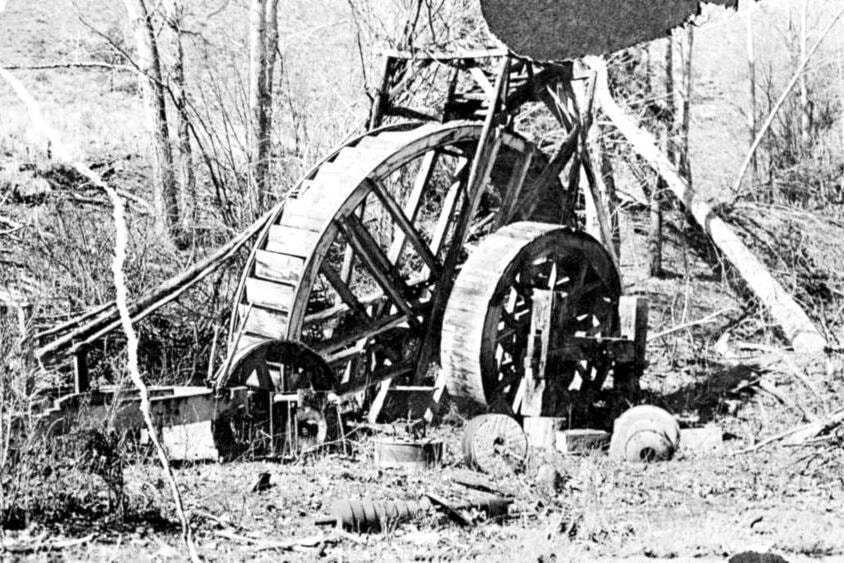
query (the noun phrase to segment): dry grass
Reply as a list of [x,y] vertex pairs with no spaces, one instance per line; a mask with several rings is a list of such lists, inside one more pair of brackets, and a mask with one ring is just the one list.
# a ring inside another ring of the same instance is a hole
[[[812,366],[809,376],[823,395],[820,401],[791,376],[786,363],[761,362],[749,351],[737,362],[714,349],[718,336],[730,330],[732,342],[749,338],[777,344],[765,317],[733,296],[717,263],[693,251],[697,242],[676,214],[669,236],[668,279],[649,280],[642,278],[641,216],[631,213],[623,256],[627,289],[652,297],[652,330],[683,324],[733,304],[737,310],[712,324],[685,330],[653,344],[647,386],[650,398],[695,423],[714,421],[735,437],[721,455],[684,456],[672,463],[643,467],[616,464],[599,455],[553,459],[568,479],[562,496],[548,499],[533,488],[531,474],[500,480],[518,496],[521,518],[504,524],[488,523],[470,531],[458,530],[440,516],[402,527],[390,535],[350,540],[326,549],[326,555],[351,560],[427,558],[551,559],[591,560],[610,557],[713,558],[752,547],[773,548],[794,555],[841,557],[844,550],[841,540],[840,449],[804,459],[817,451],[776,450],[742,458],[728,453],[801,421],[801,408],[783,404],[751,387],[736,393],[740,381],[765,375],[807,412],[821,414],[834,408],[841,384],[840,369]],[[479,19],[463,17],[476,9],[476,1],[445,3],[430,26],[426,2],[417,21],[410,2],[381,3],[355,0],[364,59],[361,65],[354,18],[346,1],[322,0],[316,3],[294,2],[285,6],[282,51],[284,71],[277,87],[274,140],[274,197],[280,197],[308,165],[363,124],[368,108],[365,87],[375,85],[372,53],[379,42],[400,47],[409,17],[417,22],[416,48],[486,47],[490,41]],[[162,510],[168,494],[155,467],[130,457],[118,496],[114,469],[111,438],[86,433],[49,451],[33,440],[24,462],[2,450],[3,512],[30,526],[27,533],[79,535],[96,526],[99,542],[66,554],[70,558],[178,557],[173,515]],[[315,534],[309,519],[338,497],[404,498],[428,489],[458,497],[466,493],[447,479],[458,466],[459,428],[445,428],[449,465],[444,470],[416,476],[376,469],[368,458],[351,460],[326,455],[292,467],[257,463],[190,465],[178,469],[206,556],[240,559],[257,555],[216,535],[220,527],[272,538]],[[245,6],[229,2],[223,12],[209,16],[218,3],[198,2],[193,6],[188,69],[200,137],[212,163],[199,163],[201,211],[195,248],[182,254],[147,236],[149,218],[134,213],[130,276],[136,292],[175,272],[248,220],[240,204],[247,132],[244,111]],[[112,298],[108,266],[111,235],[103,208],[70,199],[66,193],[90,195],[76,178],[61,178],[48,160],[44,140],[30,137],[28,125],[1,91],[0,166],[20,173],[20,164],[58,182],[45,201],[19,204],[0,187],[0,216],[13,216],[26,226],[0,241],[19,270],[2,269],[4,278],[34,277],[45,288],[39,316],[65,315]],[[48,117],[75,141],[84,160],[115,167],[110,181],[147,199],[146,147],[134,78],[129,74],[61,70],[19,73],[48,110]],[[223,325],[238,268],[234,266],[140,326],[146,375],[182,383],[203,374],[214,327]],[[37,3],[10,3],[0,22],[16,32],[0,36],[0,60],[15,64],[114,55],[80,24],[56,25],[54,15],[68,7],[60,0]],[[763,224],[774,264],[800,265],[801,287],[811,288],[807,274],[829,259],[839,260],[839,226],[802,211],[778,214],[747,207],[747,214]],[[701,90],[695,141],[704,185],[716,191],[718,173],[728,168],[735,141],[722,138],[737,122],[723,116],[724,98],[714,99],[709,81]],[[0,333],[0,415],[7,437],[9,414],[27,403],[6,335]],[[122,342],[109,339],[95,350],[95,380],[122,377]],[[119,38],[122,24],[116,8],[90,1],[79,5],[95,26]],[[246,492],[257,471],[270,471],[277,486],[262,495]],[[126,509],[122,518],[112,518],[109,510],[122,498]],[[706,68],[728,59],[726,50],[701,66]],[[831,315],[827,324],[834,332],[840,321]],[[313,560],[318,551],[292,555]],[[820,280],[837,290],[837,278]],[[787,246],[775,236],[788,231]],[[93,460],[78,453],[97,450]]]

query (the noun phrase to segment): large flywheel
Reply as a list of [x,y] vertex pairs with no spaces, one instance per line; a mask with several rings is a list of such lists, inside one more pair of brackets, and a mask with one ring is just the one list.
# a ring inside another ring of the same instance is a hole
[[[478,409],[517,414],[527,370],[534,359],[526,355],[542,343],[529,341],[541,336],[531,332],[536,325],[534,316],[548,314],[557,337],[544,341],[542,377],[548,386],[540,413],[545,416],[568,416],[572,409],[587,406],[601,390],[613,366],[612,360],[600,351],[591,355],[588,349],[546,349],[571,346],[577,336],[585,343],[619,336],[618,304],[621,291],[618,273],[608,253],[600,243],[585,233],[550,224],[523,222],[509,225],[488,237],[465,263],[456,281],[445,313],[442,331],[442,363],[451,396]],[[536,301],[539,292],[558,297],[559,304],[552,313]]]
[[[541,158],[535,158],[532,145],[514,134],[501,132],[491,160],[481,172],[485,181],[475,193],[467,194],[467,180],[483,127],[476,122],[454,122],[446,124],[407,124],[374,131],[341,148],[310,173],[276,214],[249,259],[237,298],[229,339],[237,357],[259,342],[272,339],[296,340],[318,352],[337,373],[338,392],[359,389],[381,380],[415,374],[418,378],[436,358],[442,312],[459,264],[472,246],[493,230],[512,221],[533,218],[561,221],[561,184],[535,185]],[[448,267],[447,253],[460,253],[457,264]],[[471,214],[471,221],[460,220]]]

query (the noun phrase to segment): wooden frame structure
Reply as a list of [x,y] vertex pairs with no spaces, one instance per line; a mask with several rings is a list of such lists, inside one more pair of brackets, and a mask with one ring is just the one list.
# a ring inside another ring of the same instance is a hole
[[[464,255],[485,235],[515,221],[529,220],[578,228],[581,176],[588,181],[591,195],[600,189],[586,147],[592,104],[576,94],[573,82],[585,82],[587,76],[576,76],[574,63],[536,63],[502,50],[440,55],[386,53],[380,89],[374,94],[368,132],[344,144],[311,169],[283,202],[234,241],[215,254],[219,260],[193,268],[163,293],[152,294],[134,307],[139,320],[172,300],[247,243],[254,241],[237,293],[229,330],[229,356],[215,378],[212,392],[223,400],[223,410],[196,408],[191,423],[251,407],[254,392],[272,401],[290,391],[277,389],[286,371],[256,367],[257,381],[231,380],[231,373],[270,341],[302,345],[321,357],[338,378],[332,392],[344,397],[363,396],[373,422],[390,395],[425,396],[426,413],[442,397],[446,378],[432,378],[429,369],[438,359],[443,318]],[[38,350],[41,358],[68,351],[75,357],[77,398],[89,391],[86,358],[87,346],[116,326],[115,312],[108,305],[38,336],[53,339]],[[559,143],[548,156],[516,132],[519,117],[530,102],[547,107],[564,130]],[[163,412],[180,413],[183,405],[208,401],[209,393],[179,393],[162,393]],[[420,79],[441,95],[440,103],[422,109],[406,101]],[[604,239],[609,241],[606,213],[599,214]],[[568,182],[559,181],[567,169]]]

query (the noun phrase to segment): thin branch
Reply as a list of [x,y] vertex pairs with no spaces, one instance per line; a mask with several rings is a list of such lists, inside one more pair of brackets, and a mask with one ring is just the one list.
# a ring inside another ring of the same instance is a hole
[[735,311],[735,308],[725,308],[700,319],[682,324],[652,335],[647,338],[649,342],[663,338],[674,333],[682,331],[692,327],[710,323],[717,319],[718,317],[727,313]]
[[124,72],[136,72],[136,70],[130,66],[126,65],[120,65],[102,62],[91,61],[85,62],[71,62],[65,63],[59,62],[30,65],[13,65],[2,67],[6,70],[39,70],[79,68],[86,69],[99,69],[118,70]]
[[200,561],[193,541],[191,526],[185,514],[180,491],[166,452],[161,442],[150,412],[149,391],[140,373],[138,365],[138,337],[133,327],[128,305],[128,292],[124,267],[128,244],[128,228],[126,223],[124,202],[116,191],[102,180],[100,176],[85,164],[76,161],[55,130],[47,124],[38,104],[22,84],[8,71],[0,68],[0,75],[10,86],[25,105],[36,129],[50,140],[57,158],[64,161],[107,193],[113,204],[113,216],[116,230],[114,256],[112,268],[121,323],[127,338],[129,376],[139,393],[140,407],[148,433],[154,445],[163,470],[170,485],[177,514],[181,523],[183,540],[193,561]]
[[764,123],[758,132],[743,162],[732,188],[734,199],[739,197],[742,183],[747,172],[760,145],[777,116],[781,108],[803,75],[810,61],[816,53],[821,45],[844,14],[844,7],[842,7],[806,56],[801,62],[787,86],[773,107]]

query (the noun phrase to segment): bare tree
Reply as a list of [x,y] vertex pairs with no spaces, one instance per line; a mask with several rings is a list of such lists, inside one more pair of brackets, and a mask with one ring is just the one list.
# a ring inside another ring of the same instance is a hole
[[278,42],[277,8],[278,0],[251,0],[250,11],[250,78],[251,152],[250,159],[252,176],[250,202],[254,214],[260,213],[263,207],[265,195],[268,191],[269,163],[271,144],[272,94],[273,69],[275,65]]
[[146,106],[147,122],[152,137],[153,155],[153,198],[155,213],[155,224],[157,232],[172,239],[177,233],[179,214],[172,150],[170,144],[164,91],[159,54],[151,14],[144,0],[123,0],[132,23],[137,53],[137,63],[142,74],[140,81]]
[[[664,62],[663,69],[665,96],[665,108],[657,115],[658,125],[662,130],[661,140],[662,148],[674,163],[675,159],[674,144],[671,138],[675,130],[673,124],[676,116],[675,105],[674,54],[674,40],[671,36],[665,41]],[[657,277],[663,275],[662,257],[663,219],[664,195],[667,191],[667,185],[662,177],[657,177],[650,198],[650,218],[647,242],[648,254],[648,268],[650,276]]]
[[[799,129],[801,145],[801,149],[805,151],[809,148],[811,132],[811,112],[807,80],[807,73],[800,73],[799,90],[800,116]],[[799,64],[803,65],[807,58],[808,46],[808,0],[802,0],[799,8],[800,12],[800,21],[798,41],[799,45]]]
[[[746,43],[749,83],[750,108],[748,114],[748,122],[751,144],[755,138],[758,128],[757,121],[758,117],[757,96],[757,79],[756,56],[755,42],[753,22],[753,14],[754,2],[749,0],[745,9],[746,15]],[[753,183],[757,179],[759,170],[758,163],[758,158],[754,154],[752,163],[753,169]]]
[[682,32],[678,32],[678,38],[681,62],[680,73],[680,86],[677,90],[678,99],[676,104],[677,110],[674,120],[674,127],[677,132],[675,138],[678,167],[690,186],[692,185],[692,173],[689,152],[690,148],[689,144],[691,123],[691,105],[693,90],[693,61],[694,39],[694,26],[686,25]]
[[184,64],[185,54],[182,40],[183,32],[182,27],[184,19],[184,6],[181,0],[169,0],[167,7],[167,24],[171,31],[171,47],[174,59],[172,70],[172,94],[174,99],[179,158],[178,163],[178,194],[180,219],[179,226],[180,237],[184,237],[191,229],[195,220],[196,208],[196,182],[193,168],[194,164],[190,136],[190,120],[187,110],[187,91]]

